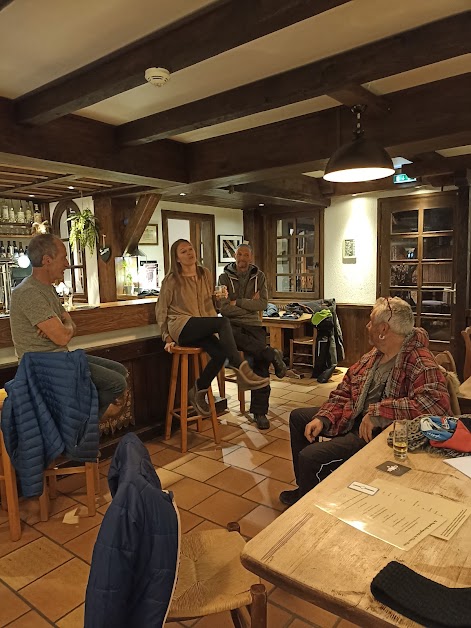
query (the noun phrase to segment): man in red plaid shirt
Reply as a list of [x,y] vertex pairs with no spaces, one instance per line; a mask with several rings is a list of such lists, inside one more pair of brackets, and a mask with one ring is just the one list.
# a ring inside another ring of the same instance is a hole
[[[290,414],[290,435],[294,469],[298,488],[280,493],[280,501],[289,507],[369,442],[375,436],[396,419],[412,419],[423,414],[450,415],[451,409],[445,378],[428,347],[428,334],[421,328],[414,328],[414,317],[410,305],[398,297],[377,299],[372,310],[367,328],[370,343],[374,348],[350,367],[341,383],[320,408],[298,408]],[[319,435],[333,438],[329,441],[318,442]]]

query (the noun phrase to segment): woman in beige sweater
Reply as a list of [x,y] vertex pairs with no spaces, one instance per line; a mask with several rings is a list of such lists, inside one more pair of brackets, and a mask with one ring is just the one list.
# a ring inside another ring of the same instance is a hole
[[230,323],[227,318],[217,316],[213,301],[214,294],[210,272],[197,261],[195,251],[191,243],[183,239],[179,239],[172,245],[170,253],[171,263],[170,271],[163,280],[156,308],[156,317],[166,349],[169,353],[174,345],[202,347],[209,355],[211,359],[188,394],[191,403],[199,415],[209,416],[210,410],[206,397],[208,387],[228,359],[228,367],[236,372],[238,384],[243,389],[258,389],[268,385],[269,380],[254,374],[247,361],[242,361],[234,339]]

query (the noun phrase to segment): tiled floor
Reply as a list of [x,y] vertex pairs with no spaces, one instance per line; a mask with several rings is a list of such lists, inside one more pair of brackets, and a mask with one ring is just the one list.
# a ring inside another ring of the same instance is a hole
[[[288,419],[292,407],[320,405],[343,376],[337,375],[327,384],[319,384],[313,380],[273,379],[270,412],[271,429],[261,432],[240,413],[235,384],[226,384],[230,410],[221,417],[222,445],[215,446],[209,421],[206,430],[200,434],[192,431],[189,436],[189,453],[181,454],[179,450],[180,432],[176,432],[168,442],[157,440],[146,444],[164,487],[173,491],[180,511],[183,531],[224,526],[230,521],[238,521],[244,536],[253,537],[277,517],[284,508],[277,498],[280,491],[290,489],[294,480],[289,445]],[[98,513],[94,518],[80,517],[78,525],[63,523],[65,513],[80,508],[86,502],[81,476],[69,476],[59,482],[60,495],[53,503],[53,514],[47,523],[39,522],[37,499],[21,503],[23,530],[21,541],[11,544],[5,514],[0,510],[0,627],[23,628],[41,628],[52,625],[62,628],[82,628],[85,592],[93,547],[107,506],[106,498],[100,498]],[[326,628],[353,628],[351,623],[266,583],[269,594],[268,628],[304,628],[311,626]],[[196,626],[200,628],[222,628],[232,626],[229,612],[171,626]],[[106,478],[110,461],[103,461],[100,466],[102,495],[108,492]]]

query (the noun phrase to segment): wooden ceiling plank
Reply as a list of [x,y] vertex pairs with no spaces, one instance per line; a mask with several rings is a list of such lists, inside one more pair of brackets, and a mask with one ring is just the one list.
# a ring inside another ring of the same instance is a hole
[[243,184],[235,187],[235,191],[244,192],[267,200],[267,202],[272,202],[276,199],[286,202],[306,203],[310,205],[319,205],[325,207],[327,203],[320,190],[318,183],[315,178],[300,175],[300,176],[274,180]]
[[0,163],[27,167],[33,165],[46,169],[50,168],[57,174],[79,174],[103,180],[149,185],[156,187],[164,187],[187,181],[187,171],[185,161],[185,146],[176,142],[164,141],[152,146],[129,147],[120,150],[116,145],[113,126],[78,116],[68,116],[54,121],[44,127],[27,127],[15,124],[12,101],[0,97]]
[[360,85],[346,85],[344,88],[327,94],[329,96],[340,103],[350,108],[357,104],[366,105],[367,109],[367,115],[376,115],[383,116],[390,112],[390,108],[385,97],[375,95],[371,92]]
[[29,184],[21,185],[23,186],[14,187],[6,191],[11,193],[15,193],[24,190],[28,190],[31,188],[35,188],[48,187],[52,184],[61,181],[73,181],[78,178],[78,175],[64,175],[66,176],[56,177],[43,181],[36,181]]
[[124,253],[129,252],[133,252],[137,247],[146,226],[148,225],[149,221],[161,198],[161,195],[153,194],[140,196],[140,197],[125,229],[123,237]]
[[[299,173],[315,170],[319,161],[328,159],[338,145],[350,139],[354,124],[353,115],[346,109],[339,107],[189,145],[190,180],[194,185],[178,187],[178,191],[202,190],[206,187],[219,187],[273,178],[297,168]],[[406,155],[427,145],[434,145],[429,150],[438,149],[443,142],[452,147],[468,144],[471,131],[469,124],[469,113],[471,109],[471,73],[462,75],[389,94],[391,109],[387,124],[380,118],[365,119],[365,136],[374,138],[388,150],[392,156]]]
[[[471,52],[471,11],[456,15],[338,54],[334,56],[215,95],[121,125],[117,131],[118,141],[126,146],[146,143],[284,106],[341,90],[347,85],[358,85],[390,76]],[[375,100],[371,95],[370,103]]]
[[144,70],[158,63],[173,73],[278,30],[346,3],[349,0],[317,0],[311,3],[303,0],[243,0],[220,0],[140,40],[25,95],[16,100],[18,122],[32,124],[43,124],[56,118],[99,102],[145,83]]

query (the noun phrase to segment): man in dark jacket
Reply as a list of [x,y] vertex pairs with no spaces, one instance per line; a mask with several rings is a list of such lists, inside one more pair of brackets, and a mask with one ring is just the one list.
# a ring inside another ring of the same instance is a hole
[[[230,319],[235,341],[239,350],[253,360],[253,372],[263,377],[269,377],[269,368],[272,363],[277,377],[282,378],[286,373],[286,366],[280,351],[267,346],[265,329],[262,325],[261,314],[267,306],[268,298],[265,275],[252,262],[253,258],[251,246],[242,243],[237,249],[235,255],[235,261],[225,266],[224,271],[219,278],[219,283],[227,287],[229,298],[221,301],[221,313]],[[269,405],[270,385],[260,389],[251,391],[251,401],[250,412],[259,429],[268,429],[270,425],[267,415]]]

